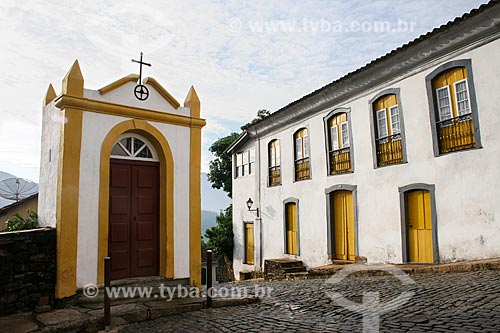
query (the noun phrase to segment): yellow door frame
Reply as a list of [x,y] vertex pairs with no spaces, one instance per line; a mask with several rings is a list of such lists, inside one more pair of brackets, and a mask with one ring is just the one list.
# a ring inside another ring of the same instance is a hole
[[430,214],[432,234],[432,264],[439,264],[438,230],[437,229],[437,214],[435,196],[435,185],[432,184],[416,183],[408,185],[399,188],[400,200],[400,211],[402,246],[402,256],[403,262],[410,262],[409,239],[409,231],[407,217],[408,210],[407,195],[410,191],[421,190],[428,191],[430,204]]
[[256,264],[255,263],[255,246],[254,223],[252,222],[244,222],[245,252],[245,264],[252,265]]
[[120,136],[125,133],[132,132],[140,134],[150,141],[157,153],[160,164],[160,246],[159,269],[160,275],[170,278],[174,278],[174,162],[170,147],[167,141],[161,132],[144,120],[135,119],[122,122],[114,126],[109,132],[104,140],[101,148],[100,169],[99,210],[98,249],[98,284],[104,283],[104,258],[108,253],[109,211],[110,156],[112,148]]
[[329,259],[336,259],[335,246],[335,228],[334,221],[333,200],[335,192],[340,191],[346,191],[351,193],[352,200],[353,220],[353,225],[351,226],[354,236],[351,240],[353,251],[353,253],[350,258],[359,256],[358,237],[358,213],[357,209],[358,205],[357,200],[357,185],[339,184],[325,189],[326,198],[327,236],[327,252]]
[[[283,212],[284,234],[284,255],[293,255],[300,256],[300,239],[299,206],[299,200],[296,198],[289,198],[283,201]],[[288,209],[289,205],[294,205],[295,209],[295,217],[294,221],[292,228],[289,227],[288,213]],[[295,227],[295,231],[294,232],[293,227]]]

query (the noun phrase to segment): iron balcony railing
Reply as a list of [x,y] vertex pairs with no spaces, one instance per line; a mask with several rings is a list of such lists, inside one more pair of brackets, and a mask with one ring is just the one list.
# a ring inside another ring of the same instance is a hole
[[377,158],[378,166],[382,166],[394,164],[403,163],[402,139],[400,133],[382,138],[376,139],[377,154]]
[[281,177],[280,166],[269,167],[269,186],[277,186],[281,184]]
[[475,148],[474,122],[473,124],[472,114],[466,114],[457,117],[438,122],[437,125],[438,132],[439,150],[441,154],[466,149]]
[[310,164],[309,157],[301,159],[295,161],[295,180],[297,181],[301,180],[310,179]]
[[341,149],[335,150],[329,152],[330,170],[330,175],[336,174],[340,174],[350,172],[352,171],[351,166],[350,147],[346,147]]

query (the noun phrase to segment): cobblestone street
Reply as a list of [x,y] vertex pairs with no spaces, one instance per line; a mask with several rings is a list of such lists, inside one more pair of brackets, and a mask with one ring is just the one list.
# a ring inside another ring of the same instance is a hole
[[[327,331],[362,332],[362,315],[349,311],[338,305],[328,296],[327,292],[338,292],[346,298],[356,302],[362,302],[364,292],[379,292],[381,305],[395,298],[405,291],[415,293],[407,303],[396,309],[380,315],[380,332],[402,331],[427,332],[500,332],[500,271],[484,271],[479,272],[439,274],[427,274],[412,276],[415,284],[403,285],[400,280],[391,276],[347,278],[336,284],[330,284],[324,279],[297,281],[286,281],[258,283],[261,287],[273,287],[271,297],[263,297],[260,303],[250,305],[197,311],[126,326],[119,332],[237,332],[241,331],[262,332],[292,331],[297,332],[323,332]],[[239,284],[239,286],[252,287],[256,284]]]

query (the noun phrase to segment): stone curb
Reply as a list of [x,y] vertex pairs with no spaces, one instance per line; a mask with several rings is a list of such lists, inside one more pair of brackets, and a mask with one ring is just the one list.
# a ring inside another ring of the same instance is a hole
[[[443,264],[418,267],[407,267],[410,266],[416,266],[414,265],[404,265],[398,264],[392,266],[399,269],[409,275],[436,273],[454,273],[478,271],[489,270],[500,270],[500,262],[499,258],[494,260],[464,262]],[[329,277],[346,267],[352,266],[350,265],[340,265],[336,267],[324,268],[314,268],[309,270],[309,279]],[[360,277],[383,276],[391,275],[390,273],[383,271],[377,271],[374,264],[374,270],[368,270],[358,271],[348,276],[353,277]]]
[[[0,317],[5,322],[13,322],[9,327],[2,327],[1,332],[5,329],[10,333],[22,333],[37,332],[52,333],[75,332],[97,332],[104,329],[103,309],[93,310],[78,308],[70,308],[68,309],[61,309],[33,316],[25,315],[21,321],[17,322],[12,320],[13,316]],[[199,298],[197,299],[183,299],[177,302],[166,302],[161,300],[122,304],[118,305],[112,306],[111,311],[112,319],[111,326],[113,330],[122,325],[151,320],[171,315],[199,310],[206,309],[206,298]],[[216,308],[252,304],[260,301],[259,297],[244,297],[242,298],[213,298],[212,307]]]

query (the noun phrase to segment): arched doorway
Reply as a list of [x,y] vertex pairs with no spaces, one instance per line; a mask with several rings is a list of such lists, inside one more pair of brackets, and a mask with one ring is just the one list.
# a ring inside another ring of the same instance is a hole
[[157,154],[153,146],[146,138],[134,133],[127,133],[121,135],[112,147],[110,159],[108,252],[111,259],[111,279],[119,279],[146,276],[159,275],[159,184],[160,180],[159,173],[160,165]]
[[438,263],[437,227],[436,216],[435,191],[434,185],[420,184],[412,184],[400,188],[401,217],[403,252],[403,262],[430,263]]
[[340,190],[338,191],[334,191],[331,196],[331,203],[333,212],[331,223],[333,224],[332,231],[333,229],[334,249],[335,259],[346,260],[355,260],[354,231],[354,211],[352,193],[351,191]]
[[327,197],[327,229],[328,255],[331,260],[344,260],[355,261],[358,254],[357,243],[357,213],[356,209],[357,201],[357,187],[354,185],[340,184],[331,187],[325,190]]

